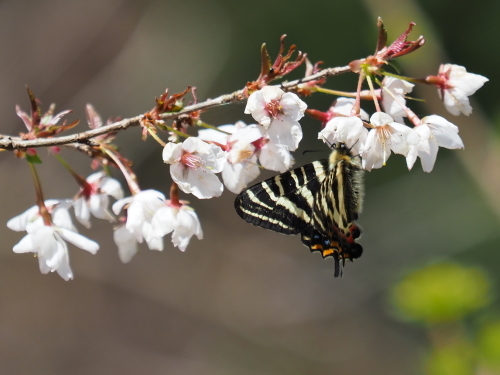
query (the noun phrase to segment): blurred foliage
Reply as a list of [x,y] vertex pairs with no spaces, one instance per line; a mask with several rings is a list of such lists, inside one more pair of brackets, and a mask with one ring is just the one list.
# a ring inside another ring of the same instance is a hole
[[500,320],[483,324],[477,333],[477,326],[473,322],[493,299],[493,288],[485,272],[477,268],[465,267],[455,263],[439,263],[414,271],[408,275],[393,288],[391,296],[392,302],[403,319],[416,321],[425,324],[431,347],[425,361],[425,373],[431,375],[470,375],[482,373],[493,374],[500,374]]
[[466,268],[456,264],[441,263],[416,271],[409,275],[393,289],[393,302],[407,318],[429,324],[442,323],[462,319],[470,313],[487,305],[491,300],[490,284],[482,271],[474,268]]
[[474,355],[474,348],[469,344],[465,342],[455,342],[448,345],[444,345],[433,350],[427,359],[425,367],[426,369],[426,373],[430,375],[469,375],[474,373],[475,364]]
[[500,319],[483,325],[478,336],[478,340],[479,354],[486,367],[500,374]]

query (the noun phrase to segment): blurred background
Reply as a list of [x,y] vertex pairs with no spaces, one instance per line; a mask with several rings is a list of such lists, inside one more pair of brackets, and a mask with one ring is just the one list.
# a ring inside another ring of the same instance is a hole
[[[415,107],[418,115],[439,114],[459,126],[465,151],[440,150],[433,173],[422,173],[419,163],[408,173],[403,157],[393,156],[386,167],[366,174],[366,202],[359,222],[365,231],[360,241],[366,251],[360,259],[346,265],[343,279],[334,279],[333,262],[309,253],[297,237],[287,237],[249,225],[238,218],[233,209],[234,195],[226,191],[221,198],[203,201],[188,197],[199,216],[206,237],[201,242],[193,238],[185,254],[173,248],[167,235],[165,252],[148,251],[144,245],[130,264],[121,264],[112,237],[112,225],[93,219],[93,229],[80,232],[100,243],[101,249],[95,257],[72,246],[70,256],[75,279],[66,283],[56,274],[40,275],[36,259],[29,255],[14,255],[12,248],[24,235],[0,228],[0,374],[344,374],[492,374],[500,372],[499,274],[500,164],[498,133],[500,117],[497,91],[499,51],[492,39],[497,34],[500,3],[494,0],[466,1],[397,0],[306,1],[157,0],[76,0],[56,1],[0,0],[0,111],[3,120],[1,133],[15,135],[25,130],[13,107],[30,108],[24,85],[28,84],[45,109],[54,101],[59,109],[74,109],[69,118],[83,120],[77,130],[86,129],[84,105],[91,102],[103,118],[136,116],[154,107],[154,99],[168,87],[172,93],[181,91],[188,85],[196,86],[199,100],[238,90],[260,74],[259,46],[265,41],[272,57],[276,55],[282,33],[314,62],[322,59],[325,67],[343,65],[374,52],[377,34],[376,18],[383,17],[391,41],[400,35],[411,21],[418,23],[409,39],[424,35],[428,43],[417,52],[397,60],[403,74],[418,77],[436,73],[440,63],[452,62],[491,79],[472,99],[473,115],[454,117],[446,112],[433,88],[416,88],[411,95],[428,99]],[[139,128],[121,133],[116,140],[125,156],[133,160],[143,189],[152,188],[167,193],[170,185],[169,169],[161,161],[161,149],[154,141],[141,142]],[[1,200],[3,222],[34,205],[34,192],[28,166],[5,151],[0,157],[3,178]],[[43,165],[39,167],[46,198],[73,197],[78,188],[62,166],[42,151]],[[306,117],[301,122],[305,138],[296,154],[297,166],[328,155],[328,150],[316,140],[319,123]],[[213,125],[253,121],[238,104],[209,110],[202,118]],[[63,156],[84,176],[91,172],[89,159],[65,149]],[[353,92],[357,78],[352,74],[328,80],[326,87]],[[308,107],[326,111],[335,98],[320,94],[307,98]],[[320,148],[326,152],[301,155],[302,150]]]

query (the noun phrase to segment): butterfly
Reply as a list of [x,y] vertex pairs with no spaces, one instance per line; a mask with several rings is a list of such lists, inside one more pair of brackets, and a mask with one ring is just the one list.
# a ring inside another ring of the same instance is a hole
[[303,243],[311,252],[320,251],[324,259],[331,255],[335,261],[335,277],[340,276],[346,259],[351,261],[361,256],[363,249],[356,241],[362,232],[356,221],[361,210],[364,196],[363,173],[360,157],[352,155],[351,150],[343,143],[333,144],[329,159],[319,160],[260,182],[240,193],[235,200],[235,210],[241,218],[252,224],[284,234],[300,234]]

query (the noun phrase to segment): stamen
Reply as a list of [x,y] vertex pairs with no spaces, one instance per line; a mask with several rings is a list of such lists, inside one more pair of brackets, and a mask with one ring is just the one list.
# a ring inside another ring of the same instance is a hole
[[275,99],[267,103],[265,107],[269,114],[273,119],[276,119],[279,114],[283,114],[283,109],[281,105],[279,100]]
[[181,158],[181,161],[183,165],[189,168],[196,169],[200,167],[204,167],[206,163],[202,158],[193,154],[186,152],[184,152]]

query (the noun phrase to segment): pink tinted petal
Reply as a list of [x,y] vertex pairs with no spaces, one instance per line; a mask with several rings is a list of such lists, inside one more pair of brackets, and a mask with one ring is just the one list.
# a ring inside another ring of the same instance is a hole
[[23,121],[28,131],[31,131],[32,129],[32,123],[31,119],[27,113],[21,110],[19,106],[17,104],[15,108],[16,109],[16,113]]

